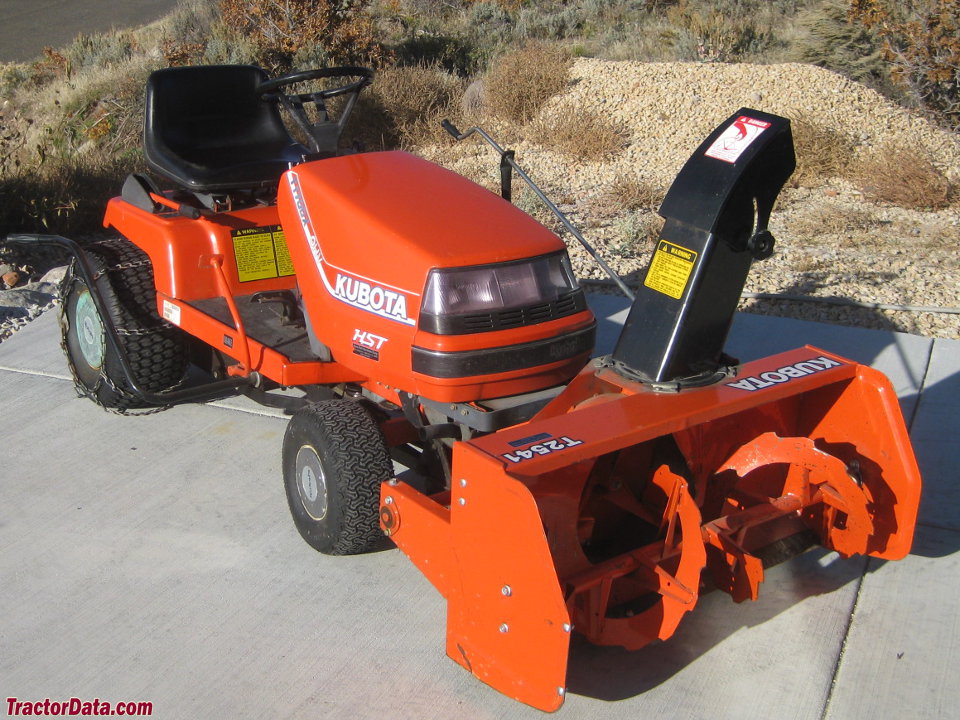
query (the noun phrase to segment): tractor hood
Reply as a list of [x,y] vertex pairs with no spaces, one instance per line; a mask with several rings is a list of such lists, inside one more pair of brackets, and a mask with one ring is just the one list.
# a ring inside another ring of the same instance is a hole
[[[278,202],[281,220],[288,234],[302,230],[306,243],[291,241],[291,252],[300,268],[312,262],[335,283],[336,271],[405,293],[408,317],[415,317],[429,269],[483,265],[539,256],[564,250],[564,245],[557,236],[505,200],[468,179],[407,153],[395,151],[347,156],[302,164],[288,171],[281,182]],[[298,263],[297,253],[308,248],[311,256]]]
[[443,402],[468,401],[534,391],[564,383],[583,366],[593,345],[594,323],[567,263],[565,246],[557,236],[502,198],[461,176],[404,152],[381,152],[306,162],[283,173],[278,196],[279,214],[307,318],[333,358],[377,379],[377,394],[391,399],[394,387]]

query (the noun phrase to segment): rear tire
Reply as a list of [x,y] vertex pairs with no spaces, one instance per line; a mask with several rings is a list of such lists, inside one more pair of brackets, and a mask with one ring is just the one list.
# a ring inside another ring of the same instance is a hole
[[[160,392],[177,386],[183,379],[187,365],[188,352],[183,331],[160,318],[156,310],[156,295],[152,266],[147,255],[124,238],[100,242],[86,250],[86,257],[94,276],[93,281],[119,334],[120,343],[130,364],[135,380],[143,391]],[[107,343],[103,320],[96,308],[90,288],[80,274],[74,261],[70,266],[61,286],[61,315],[62,344],[77,391],[105,408],[123,410],[151,406],[132,392],[123,374],[119,357]]]
[[382,434],[376,422],[359,403],[349,400],[330,400],[311,404],[294,414],[284,436],[282,459],[284,482],[290,512],[301,536],[314,549],[328,555],[347,555],[368,552],[385,543],[379,525],[379,504],[380,484],[393,476],[393,465]]

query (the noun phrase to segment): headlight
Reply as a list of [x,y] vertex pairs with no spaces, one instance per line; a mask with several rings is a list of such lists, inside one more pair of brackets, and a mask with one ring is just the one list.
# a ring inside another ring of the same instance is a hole
[[428,278],[421,308],[422,315],[445,316],[495,312],[552,302],[578,289],[566,251],[532,259],[494,265],[432,270]]

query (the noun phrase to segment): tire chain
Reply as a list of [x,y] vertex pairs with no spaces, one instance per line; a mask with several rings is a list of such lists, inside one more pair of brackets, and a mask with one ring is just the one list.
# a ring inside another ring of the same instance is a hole
[[[142,416],[156,414],[171,408],[170,404],[146,408],[136,408],[123,404],[117,407],[106,407],[98,400],[98,392],[104,387],[128,401],[131,405],[141,401],[137,395],[113,381],[102,368],[95,386],[89,389],[80,381],[72,362],[67,362],[68,367],[78,397],[86,397],[110,412],[120,415]],[[149,336],[169,332],[169,327],[157,316],[157,324],[153,327],[126,327],[123,322],[113,321],[119,336]],[[94,284],[103,276],[126,270],[135,270],[142,267],[153,267],[149,258],[106,265],[91,278]],[[118,250],[123,251],[133,248],[138,252],[143,252],[127,240],[119,238],[90,243],[88,247],[103,246],[111,251]],[[60,287],[60,297],[65,298],[73,284],[78,281],[71,265]],[[62,327],[67,328],[66,304],[61,303],[60,323]],[[66,330],[63,331],[61,341],[61,348],[69,358],[66,340]],[[95,253],[101,261],[107,260],[102,254]],[[171,388],[173,389],[182,385],[182,380]]]

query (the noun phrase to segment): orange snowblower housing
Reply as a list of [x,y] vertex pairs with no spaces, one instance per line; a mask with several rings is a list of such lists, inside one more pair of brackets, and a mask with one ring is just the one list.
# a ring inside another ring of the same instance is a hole
[[596,323],[574,278],[563,243],[556,235],[498,196],[456,174],[401,151],[349,156],[304,164],[286,172],[280,182],[277,204],[308,317],[324,322],[324,342],[336,360],[375,380],[379,396],[392,397],[398,389],[442,402],[473,401],[532,391],[565,382],[583,366],[593,346]]

